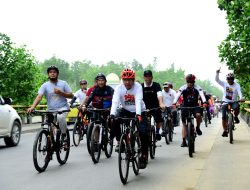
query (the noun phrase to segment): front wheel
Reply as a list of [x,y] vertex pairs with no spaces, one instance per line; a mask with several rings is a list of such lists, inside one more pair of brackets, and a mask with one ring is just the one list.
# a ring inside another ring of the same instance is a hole
[[205,127],[208,127],[208,119],[206,111],[204,113],[204,119]]
[[87,142],[87,149],[89,154],[91,155],[91,138],[92,132],[94,125],[94,124],[95,123],[91,122],[88,127],[87,132],[86,140]]
[[132,145],[133,153],[133,161],[132,163],[134,174],[137,175],[139,174],[139,159],[141,156],[141,144],[138,132],[136,132],[133,137]]
[[99,139],[100,139],[101,127],[101,125],[97,124],[96,123],[92,131],[91,140],[91,154],[92,160],[94,163],[98,163],[100,158],[101,150],[101,143]]
[[164,127],[164,132],[165,136],[164,134],[165,140],[165,141],[167,145],[170,144],[168,137],[169,129],[168,123],[166,118],[165,120],[164,118],[163,129]]
[[84,133],[84,127],[80,122],[78,118],[77,119],[74,125],[73,132],[73,142],[75,146],[78,146],[79,145],[81,140],[82,140]]
[[169,126],[169,130],[168,135],[170,143],[171,142],[173,141],[173,131],[174,133],[173,129],[174,131],[172,120],[170,120],[168,126]]
[[233,124],[234,125],[233,121],[234,123],[232,114],[229,114],[228,117],[228,123],[229,137],[230,143],[233,144],[233,126],[234,128]]
[[70,138],[68,129],[67,128],[66,135],[67,136],[63,137],[61,132],[59,129],[57,132],[56,142],[57,146],[56,150],[56,154],[58,162],[62,165],[66,163],[69,155],[70,149]]
[[51,152],[50,153],[51,146],[51,142],[48,138],[48,133],[46,130],[42,129],[37,133],[37,134],[34,141],[33,148],[33,161],[35,168],[38,172],[42,172],[46,170],[47,167],[50,160]]
[[156,158],[155,157],[156,143],[155,130],[154,126],[151,126],[150,134],[149,139],[150,137],[149,141],[150,157],[152,159]]
[[189,156],[192,157],[193,157],[193,154],[195,150],[194,149],[194,129],[191,123],[189,121],[187,128],[188,146]]
[[107,128],[104,136],[105,139],[103,147],[104,145],[104,151],[107,158],[110,158],[112,154],[113,150],[113,139],[111,139],[110,130],[108,129]]
[[122,135],[120,139],[119,149],[118,156],[118,162],[119,172],[120,178],[123,184],[126,184],[127,182],[129,170],[130,157],[128,149],[128,145],[126,139],[127,136],[126,135]]

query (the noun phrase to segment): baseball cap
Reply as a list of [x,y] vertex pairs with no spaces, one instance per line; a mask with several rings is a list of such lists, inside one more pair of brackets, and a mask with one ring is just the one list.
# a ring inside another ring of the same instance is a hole
[[145,70],[144,72],[144,76],[152,76],[152,71],[150,70]]

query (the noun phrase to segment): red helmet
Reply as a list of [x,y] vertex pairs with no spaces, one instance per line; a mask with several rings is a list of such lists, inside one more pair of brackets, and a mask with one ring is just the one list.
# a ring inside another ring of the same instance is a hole
[[195,82],[196,77],[194,77],[196,76],[192,74],[188,74],[188,76],[187,74],[185,78],[187,82]]
[[135,79],[135,72],[133,70],[129,69],[124,69],[121,73],[121,78],[124,79]]

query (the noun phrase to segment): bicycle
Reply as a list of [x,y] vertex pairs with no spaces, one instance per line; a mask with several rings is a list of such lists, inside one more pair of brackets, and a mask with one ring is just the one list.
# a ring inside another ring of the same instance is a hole
[[139,135],[138,126],[138,120],[135,118],[126,118],[118,117],[120,118],[115,118],[122,121],[120,125],[122,133],[119,143],[118,161],[119,173],[120,179],[123,184],[126,184],[127,182],[129,171],[129,166],[132,161],[132,165],[135,176],[139,174],[139,159],[141,155],[141,143]]
[[203,109],[203,117],[205,125],[205,127],[208,127],[208,119],[207,110],[205,109]]
[[201,108],[200,106],[197,106],[193,107],[183,107],[179,108],[182,110],[186,110],[188,111],[187,122],[187,133],[188,147],[189,157],[193,157],[193,153],[195,153],[195,139],[197,135],[196,136],[196,132],[194,126],[194,117],[192,113],[192,112],[194,109]]
[[111,139],[109,124],[108,119],[106,120],[100,115],[106,112],[110,113],[109,112],[110,109],[103,109],[91,108],[87,108],[88,111],[93,113],[93,116],[91,124],[93,127],[91,135],[90,145],[91,155],[92,160],[95,164],[99,162],[101,152],[101,148],[104,151],[107,158],[110,158],[112,154],[113,148],[113,139]]
[[[82,110],[78,108],[78,113],[77,118],[74,124],[73,131],[73,135],[72,133],[73,138],[73,142],[75,146],[78,146],[79,145],[81,140],[83,140],[84,135],[87,134],[88,125],[88,121],[89,122],[86,114],[82,112]],[[79,106],[76,105],[72,106],[73,109],[73,107],[77,107]]]
[[163,132],[165,139],[166,144],[171,144],[169,143],[173,141],[174,127],[172,117],[171,108],[169,107],[167,107],[166,110],[163,111]]
[[155,121],[153,119],[152,115],[149,113],[155,110],[161,109],[159,108],[154,108],[146,110],[147,118],[148,118],[149,134],[149,148],[150,158],[153,159],[155,158],[156,146],[156,142],[157,142],[156,138],[155,127]]
[[38,131],[34,141],[33,148],[33,161],[35,168],[38,172],[42,172],[45,171],[50,161],[53,157],[54,152],[56,152],[57,161],[62,165],[66,163],[69,155],[70,149],[70,138],[68,128],[66,132],[66,137],[63,139],[61,131],[57,122],[57,114],[61,114],[65,112],[69,112],[71,110],[65,110],[63,111],[34,111],[31,113],[42,115],[44,119],[43,120],[41,124],[41,129]]

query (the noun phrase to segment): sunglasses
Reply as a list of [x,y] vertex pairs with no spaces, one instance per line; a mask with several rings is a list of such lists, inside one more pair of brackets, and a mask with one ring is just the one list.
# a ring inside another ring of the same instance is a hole
[[79,85],[86,85],[88,83],[82,83]]
[[194,83],[196,82],[192,81],[187,81],[187,83],[195,84]]

